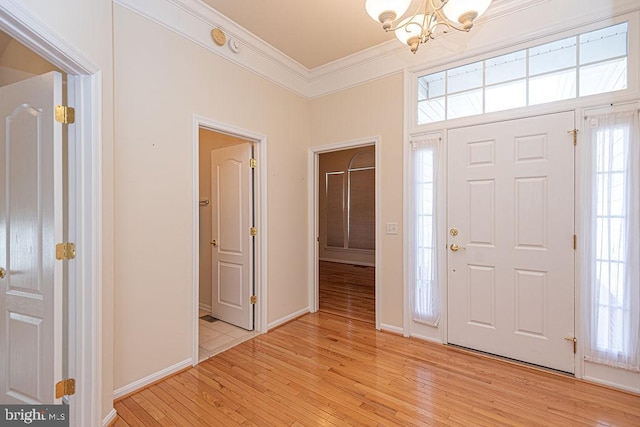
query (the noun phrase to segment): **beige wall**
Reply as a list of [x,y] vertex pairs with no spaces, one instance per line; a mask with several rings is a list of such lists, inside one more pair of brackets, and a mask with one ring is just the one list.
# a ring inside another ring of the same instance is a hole
[[199,246],[199,297],[200,305],[211,306],[212,290],[212,248],[210,244],[212,238],[211,229],[212,231],[211,216],[212,212],[211,195],[211,151],[216,149],[247,142],[247,141],[228,135],[201,128],[199,130],[199,196],[200,200],[209,200],[210,204],[199,207],[199,229],[200,233]]
[[380,186],[377,190],[377,195],[380,199],[383,229],[378,229],[381,245],[376,250],[381,252],[382,265],[378,266],[381,273],[380,293],[377,297],[381,303],[380,308],[380,318],[383,325],[403,327],[403,308],[402,303],[403,287],[402,230],[400,226],[399,235],[386,235],[384,228],[385,222],[396,222],[402,226],[403,212],[402,208],[403,178],[403,75],[399,73],[394,75],[311,101],[311,146],[320,146],[328,144],[379,136],[380,140],[378,156],[380,156]]
[[115,86],[117,137],[115,150],[116,168],[116,255],[115,326],[115,389],[119,388],[192,357],[193,281],[198,273],[193,271],[192,202],[193,193],[192,138],[193,114],[268,136],[268,323],[307,307],[306,240],[287,237],[306,235],[307,226],[306,197],[306,165],[309,129],[309,104],[307,100],[221,58],[168,30],[116,5],[114,9]]
[[[320,260],[334,261],[367,265],[375,265],[375,251],[371,250],[352,250],[346,249],[334,250],[327,246],[326,219],[326,172],[343,171],[347,173],[351,159],[358,153],[367,151],[373,153],[376,149],[372,146],[369,147],[357,148],[324,153],[319,156],[318,175],[319,186],[318,190],[318,203],[319,239],[319,256]],[[371,180],[371,186],[375,187],[375,180]],[[345,192],[347,188],[347,184],[345,183]]]
[[[0,86],[11,84],[34,76],[44,74],[53,71],[60,71],[60,70],[15,40],[11,39],[5,45],[4,50],[0,50]],[[8,37],[0,34],[1,38]]]
[[103,262],[102,266],[103,292],[101,296],[102,304],[103,326],[102,336],[103,340],[102,415],[106,416],[113,407],[112,391],[113,387],[113,321],[113,187],[113,84],[112,27],[112,0],[21,0],[20,5],[99,68],[101,79],[100,85],[102,121],[101,125],[103,202],[102,218],[103,222]]

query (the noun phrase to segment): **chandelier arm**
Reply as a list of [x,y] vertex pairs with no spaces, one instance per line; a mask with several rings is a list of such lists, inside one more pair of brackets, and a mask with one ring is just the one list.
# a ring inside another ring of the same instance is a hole
[[[436,6],[435,1],[437,0],[427,0],[430,5],[434,15],[437,17],[437,23],[434,27],[443,25],[450,29],[463,32],[470,32],[470,27],[466,29],[462,23],[452,21],[446,16],[443,9],[450,0],[440,0],[441,2],[440,6]],[[433,33],[433,30],[428,33]]]
[[[385,29],[386,32],[390,32],[395,31],[399,29],[406,28],[412,21],[421,11],[423,8],[426,15],[428,7],[428,2],[432,0],[423,0],[423,6],[417,8],[413,14],[408,21],[401,25],[398,25],[394,27],[392,26],[388,28]],[[414,24],[416,24],[415,21]]]

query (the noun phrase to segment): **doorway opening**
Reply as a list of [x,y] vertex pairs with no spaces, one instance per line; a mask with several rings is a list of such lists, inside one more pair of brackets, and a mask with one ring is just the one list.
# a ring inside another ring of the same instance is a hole
[[201,119],[196,119],[196,133],[194,143],[194,168],[196,172],[194,179],[194,203],[197,207],[197,216],[194,220],[197,231],[194,235],[197,266],[194,284],[194,310],[195,314],[194,339],[194,365],[218,353],[247,340],[264,331],[264,300],[266,280],[263,258],[266,235],[264,196],[264,145],[266,141],[262,138]]
[[312,311],[321,311],[379,326],[377,319],[377,254],[378,204],[376,195],[377,183],[377,141],[367,140],[325,147],[312,153],[314,177],[313,181],[314,247],[312,253],[313,288],[310,292]]

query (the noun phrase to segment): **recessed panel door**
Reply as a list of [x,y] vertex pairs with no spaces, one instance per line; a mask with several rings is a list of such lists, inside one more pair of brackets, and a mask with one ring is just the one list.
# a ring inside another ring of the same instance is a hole
[[62,81],[60,73],[51,73],[0,88],[0,248],[0,388],[0,404],[34,404],[55,402],[54,385],[62,376],[62,262],[56,261],[55,244],[62,241],[62,125],[54,121],[54,106],[62,102]]
[[573,135],[567,132],[574,128],[574,112],[555,114],[456,129],[448,132],[448,325],[448,342],[455,344],[567,372],[574,372],[574,328],[574,152]]
[[224,321],[249,330],[253,330],[253,307],[251,303],[252,287],[252,274],[253,238],[250,231],[252,226],[252,190],[251,169],[249,163],[251,156],[251,146],[247,143],[214,150],[211,153],[212,193],[212,243],[213,247],[212,274],[213,285],[212,294],[212,312],[214,317]]

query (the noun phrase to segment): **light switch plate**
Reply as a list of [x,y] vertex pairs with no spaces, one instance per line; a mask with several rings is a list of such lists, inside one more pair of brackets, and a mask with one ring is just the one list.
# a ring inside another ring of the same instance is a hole
[[386,234],[391,235],[397,235],[398,233],[398,223],[392,222],[388,222],[386,225]]

